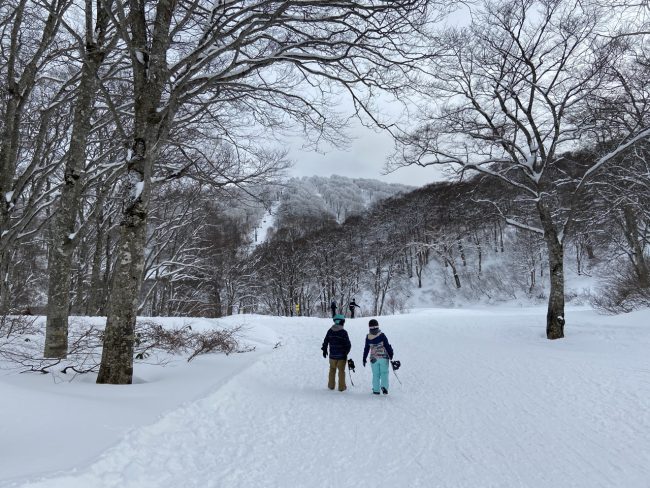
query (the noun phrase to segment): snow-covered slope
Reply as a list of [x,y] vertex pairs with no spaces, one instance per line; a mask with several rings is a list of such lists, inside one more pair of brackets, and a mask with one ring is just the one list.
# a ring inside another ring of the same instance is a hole
[[390,197],[413,190],[413,187],[399,184],[392,184],[370,179],[352,178],[334,175],[328,178],[315,176],[291,179],[282,194],[280,211],[281,217],[288,216],[294,217],[299,216],[303,217],[318,216],[327,214],[340,223],[352,215],[358,215],[375,203]]
[[253,231],[249,239],[251,243],[251,249],[255,248],[269,238],[269,233],[273,228],[278,207],[279,207],[279,203],[276,202],[275,204],[271,205],[269,209],[265,212],[258,226]]
[[[81,399],[67,390],[44,389],[42,380],[0,377],[3,414],[3,454],[0,458],[0,480],[19,463],[23,469],[17,486],[37,488],[168,487],[319,487],[354,488],[371,485],[402,487],[609,487],[648,488],[650,477],[650,366],[647,353],[650,345],[650,310],[618,317],[602,317],[587,309],[567,310],[567,339],[550,342],[544,338],[544,308],[459,310],[427,309],[379,319],[403,366],[398,372],[401,385],[391,373],[390,395],[377,397],[370,394],[370,371],[360,365],[367,317],[347,321],[358,371],[352,374],[355,386],[342,393],[325,388],[327,364],[318,350],[330,320],[248,316],[250,338],[276,336],[283,346],[274,349],[268,345],[248,368],[235,371],[226,383],[200,400],[186,403],[153,423],[133,430],[89,464],[84,457],[70,455],[61,467],[75,465],[79,468],[32,482],[23,482],[44,467],[41,458],[27,451],[49,435],[46,429],[18,446],[6,445],[6,435],[17,436],[29,418],[7,419],[6,407],[22,402],[45,413],[54,396],[64,395],[72,409]],[[56,439],[56,454],[62,458],[83,438],[93,450],[93,434],[112,419],[99,416],[84,435],[70,418],[70,434]],[[155,380],[128,387],[97,387],[99,408],[109,400],[119,403],[125,392],[155,388]],[[8,381],[17,388],[7,396]],[[242,316],[227,319],[242,322]]]

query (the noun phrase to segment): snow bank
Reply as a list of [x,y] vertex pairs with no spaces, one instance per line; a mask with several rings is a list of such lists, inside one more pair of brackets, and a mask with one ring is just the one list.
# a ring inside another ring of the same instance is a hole
[[[152,318],[163,326],[180,327],[190,324],[195,331],[205,330],[227,324],[231,326],[240,325],[246,328],[244,342],[257,347],[255,352],[228,356],[216,355],[199,356],[189,364],[183,356],[173,359],[165,366],[139,363],[135,365],[134,386],[99,386],[95,384],[96,375],[77,376],[73,381],[61,380],[72,376],[29,374],[19,374],[0,369],[0,453],[0,484],[54,471],[65,470],[87,464],[134,429],[156,422],[164,414],[213,392],[268,351],[278,341],[272,330],[256,324],[249,317],[234,317],[218,322],[212,319]],[[81,318],[95,325],[103,324],[104,318]]]

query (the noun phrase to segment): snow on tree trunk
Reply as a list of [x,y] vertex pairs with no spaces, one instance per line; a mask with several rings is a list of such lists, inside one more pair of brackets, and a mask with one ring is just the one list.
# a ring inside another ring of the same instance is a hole
[[130,162],[129,181],[126,190],[129,194],[120,225],[118,256],[112,279],[107,321],[105,330],[101,363],[96,383],[117,384],[131,384],[133,373],[133,354],[135,339],[135,326],[144,266],[144,248],[146,237],[146,223],[148,200],[148,192],[135,190],[143,177],[144,160],[142,152],[135,160]]
[[0,285],[0,314],[8,314],[10,301],[9,290],[9,274],[10,248],[13,243],[11,239],[12,235],[9,229],[10,223],[10,215],[13,204],[14,192],[12,191],[16,165],[18,137],[16,125],[19,118],[19,103],[18,86],[10,81],[7,92],[11,95],[6,103],[3,120],[3,128],[0,145],[0,274],[1,278]]
[[5,251],[0,251],[0,316],[6,315],[10,310],[9,289],[9,285],[8,281],[9,277],[9,264],[8,253]]

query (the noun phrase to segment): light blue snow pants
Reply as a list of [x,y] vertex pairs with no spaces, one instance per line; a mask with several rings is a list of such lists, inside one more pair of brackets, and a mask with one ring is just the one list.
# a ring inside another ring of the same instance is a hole
[[380,388],[383,387],[387,390],[389,389],[389,360],[385,358],[383,359],[378,359],[373,363],[371,363],[371,367],[373,375],[372,382],[372,386],[373,392],[380,392]]

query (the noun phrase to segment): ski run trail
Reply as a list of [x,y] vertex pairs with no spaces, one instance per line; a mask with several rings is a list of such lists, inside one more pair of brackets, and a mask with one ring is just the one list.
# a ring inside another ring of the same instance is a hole
[[377,485],[397,488],[436,487],[599,487],[650,488],[650,312],[608,318],[578,307],[567,311],[567,339],[549,342],[544,336],[545,312],[544,308],[485,308],[464,310],[426,309],[403,315],[378,318],[403,367],[397,372],[401,386],[392,371],[389,395],[373,396],[370,389],[371,369],[362,367],[362,352],[368,317],[346,321],[353,347],[351,355],[358,368],[346,393],[326,389],[327,362],[319,349],[330,319],[243,316],[227,318],[234,324],[247,321],[249,339],[264,338],[253,361],[201,399],[186,403],[160,417],[155,423],[134,429],[89,464],[38,479],[14,481],[7,485],[34,488],[213,488],[307,487],[357,488]]

